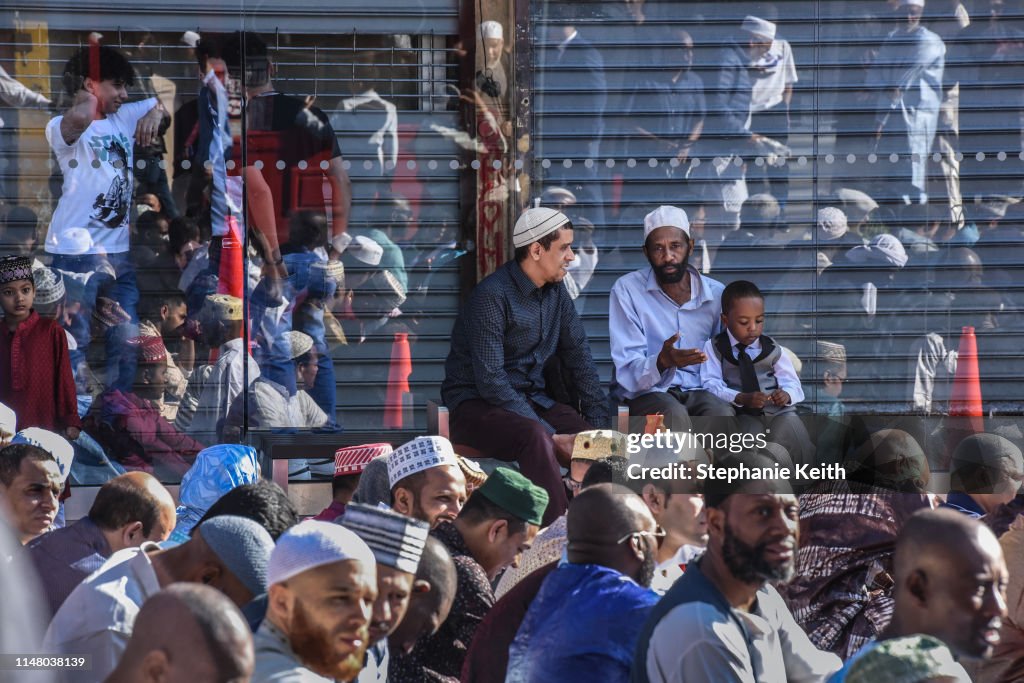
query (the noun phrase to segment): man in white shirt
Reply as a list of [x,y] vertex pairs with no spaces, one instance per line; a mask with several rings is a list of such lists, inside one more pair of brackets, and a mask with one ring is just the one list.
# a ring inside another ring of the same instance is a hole
[[651,266],[622,276],[611,289],[609,322],[611,354],[614,365],[612,395],[629,406],[631,416],[663,414],[666,428],[682,431],[692,428],[691,415],[732,418],[735,414],[729,404],[702,390],[699,367],[707,359],[701,349],[706,341],[721,331],[721,283],[702,275],[687,263],[693,248],[688,217],[683,210],[672,206],[662,206],[647,215],[644,221],[644,252]]
[[[769,49],[754,62],[751,71],[753,83],[751,98],[751,120],[750,127],[752,131],[786,144],[789,136],[791,121],[790,107],[794,85],[798,80],[792,49],[788,41],[776,35]],[[771,193],[784,209],[788,198],[788,169],[786,165],[766,164],[755,168],[755,173],[763,178],[765,185],[763,192]],[[774,11],[770,11],[767,18],[775,22]]]
[[[136,309],[139,297],[135,271],[129,256],[129,221],[133,192],[134,144],[147,145],[155,141],[169,116],[156,98],[127,103],[127,87],[134,83],[134,70],[129,61],[118,51],[106,46],[91,44],[75,53],[65,65],[62,77],[64,89],[73,102],[67,111],[51,120],[44,132],[63,174],[62,195],[54,211],[45,240],[45,250],[53,256],[52,267],[71,274],[101,271],[103,275],[95,275],[99,285],[87,287],[82,303],[85,315],[90,314],[97,296],[105,296],[117,302],[131,318],[129,325],[137,324]],[[137,331],[127,331],[123,334],[109,334],[107,342],[107,358],[113,368],[118,354],[119,340],[137,336]],[[126,368],[123,373],[109,373],[107,382],[126,389],[132,380],[135,368]],[[80,239],[81,228],[88,232],[88,240]]]
[[227,515],[207,519],[187,543],[165,550],[150,542],[117,552],[72,592],[53,618],[44,639],[43,648],[47,653],[90,656],[92,670],[78,672],[68,680],[93,682],[102,680],[113,671],[124,652],[133,631],[135,620],[144,602],[164,587],[176,582],[192,582],[206,584],[218,589],[239,607],[266,591],[267,567],[274,541],[263,527],[250,519]]
[[[771,582],[788,580],[793,576],[799,526],[797,501],[785,481],[747,479],[729,482],[711,479],[705,493],[709,539],[706,554],[683,575],[655,607],[639,639],[632,674],[633,683],[691,683],[727,681],[741,683],[819,683],[841,667],[842,661],[834,654],[818,650],[799,627]],[[716,465],[738,467],[740,461],[753,469],[772,465],[765,457],[748,454],[724,457]]]
[[259,366],[246,349],[242,331],[244,323],[242,299],[225,294],[217,294],[206,297],[202,313],[203,334],[211,346],[220,349],[215,364],[198,369],[190,382],[175,424],[203,443],[218,443],[219,422],[226,418],[232,405],[244,388],[247,364],[247,379],[250,386],[262,375]]

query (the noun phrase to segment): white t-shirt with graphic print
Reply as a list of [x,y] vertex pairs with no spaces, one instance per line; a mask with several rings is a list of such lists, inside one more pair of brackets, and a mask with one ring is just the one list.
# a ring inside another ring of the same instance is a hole
[[[116,113],[92,122],[72,145],[66,144],[60,130],[63,115],[55,117],[47,125],[45,134],[63,173],[63,194],[53,214],[45,242],[45,251],[55,254],[109,254],[126,252],[129,248],[129,217],[132,204],[133,184],[133,140],[137,122],[158,104],[155,97],[137,102],[123,104]],[[84,253],[79,244],[72,244],[67,238],[67,231],[73,228],[87,228],[93,244]]]

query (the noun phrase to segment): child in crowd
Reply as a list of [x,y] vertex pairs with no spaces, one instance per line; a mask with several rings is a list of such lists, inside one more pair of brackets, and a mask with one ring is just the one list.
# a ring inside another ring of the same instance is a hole
[[764,297],[756,285],[740,279],[729,284],[722,293],[722,323],[727,329],[706,342],[703,350],[708,360],[700,366],[703,388],[719,398],[736,406],[740,427],[744,432],[757,433],[767,429],[772,440],[787,448],[794,464],[809,463],[814,454],[806,428],[796,414],[795,405],[804,399],[804,393],[797,373],[791,361],[776,342],[762,333],[765,319]]
[[10,256],[0,259],[0,305],[5,313],[0,335],[0,399],[17,413],[18,428],[39,427],[66,435],[69,440],[77,439],[81,425],[78,414],[75,383],[70,363],[67,337],[64,331],[54,320],[40,317],[33,307],[35,292],[31,260],[25,256]]

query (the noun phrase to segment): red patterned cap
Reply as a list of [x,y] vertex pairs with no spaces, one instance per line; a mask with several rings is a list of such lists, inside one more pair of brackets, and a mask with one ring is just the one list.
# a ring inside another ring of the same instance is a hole
[[167,351],[161,337],[157,336],[140,336],[128,340],[128,343],[136,348],[139,354],[138,359],[140,363],[155,363],[165,361],[167,357]]
[[375,443],[338,449],[335,454],[335,471],[334,476],[344,476],[360,474],[371,460],[381,456],[387,456],[394,450],[389,443]]

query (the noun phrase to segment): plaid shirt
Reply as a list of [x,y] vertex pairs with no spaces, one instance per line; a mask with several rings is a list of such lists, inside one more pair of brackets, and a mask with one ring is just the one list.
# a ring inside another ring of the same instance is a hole
[[560,283],[536,287],[515,261],[509,261],[477,285],[465,309],[456,321],[452,334],[452,347],[445,365],[446,376],[442,388],[442,398],[450,411],[466,400],[480,399],[525,417],[540,421],[530,401],[545,409],[552,407],[555,402],[545,393],[544,366],[556,354],[571,373],[580,396],[583,418],[596,427],[605,427],[609,424],[608,401],[596,369],[582,323],[564,286]]

